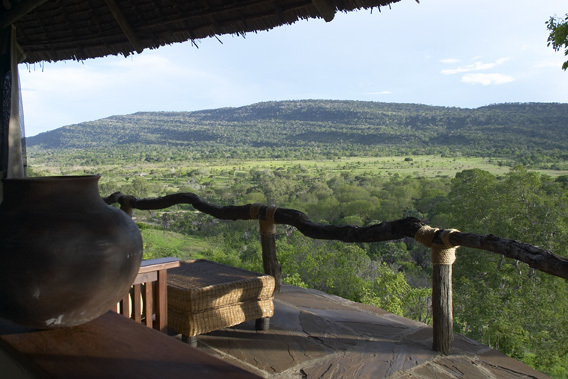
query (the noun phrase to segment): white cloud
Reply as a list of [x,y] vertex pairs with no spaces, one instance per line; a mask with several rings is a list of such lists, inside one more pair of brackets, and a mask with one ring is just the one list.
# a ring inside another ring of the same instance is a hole
[[389,95],[393,93],[390,91],[378,91],[376,92],[370,92],[364,94],[366,95]]
[[[471,84],[492,85],[509,83],[515,80],[512,76],[496,73],[477,73],[475,72],[490,70],[511,59],[507,57],[500,58],[492,62],[483,62],[477,57],[474,63],[455,68],[442,70],[441,73],[445,75],[464,74],[460,80],[464,83]],[[443,60],[442,63],[446,63],[451,60]]]
[[447,59],[443,59],[439,61],[442,63],[447,64],[455,64],[461,62],[461,60],[460,59],[448,58]]
[[453,69],[446,69],[441,71],[442,74],[447,75],[476,71],[481,71],[491,69],[497,66],[502,64],[511,58],[498,58],[495,62],[489,63],[485,63],[478,61],[472,64],[457,68]]
[[494,84],[493,85],[509,83],[515,80],[514,78],[508,75],[500,74],[467,74],[462,77],[462,82],[470,84],[480,84],[485,86]]

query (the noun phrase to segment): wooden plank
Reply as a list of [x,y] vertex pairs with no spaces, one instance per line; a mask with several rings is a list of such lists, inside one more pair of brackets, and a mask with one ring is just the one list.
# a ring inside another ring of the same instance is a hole
[[167,270],[160,270],[158,273],[158,280],[155,285],[155,304],[156,318],[154,328],[162,332],[167,332]]
[[144,48],[140,42],[136,34],[121,10],[114,0],[105,0],[106,3],[113,16],[122,30],[125,35],[132,46],[138,53],[142,52]]
[[150,272],[139,274],[137,275],[133,283],[133,285],[146,283],[147,282],[153,282],[157,280],[158,279],[157,272],[153,271],[154,272]]
[[145,325],[150,328],[154,327],[153,326],[153,283],[149,282],[144,285],[143,299],[144,303]]
[[146,260],[142,261],[141,266],[139,270],[139,274],[173,268],[175,267],[179,267],[180,263],[179,259],[175,258],[156,258],[158,259]]
[[133,320],[137,322],[141,322],[142,305],[141,302],[141,284],[137,284],[133,286],[132,303],[132,316]]
[[0,318],[0,348],[6,357],[33,373],[33,377],[82,378],[185,378],[189,377],[204,378],[259,378],[257,376],[244,370],[189,346],[176,339],[136,323],[129,319],[112,312],[108,313],[86,324],[74,327],[39,331],[22,327]]

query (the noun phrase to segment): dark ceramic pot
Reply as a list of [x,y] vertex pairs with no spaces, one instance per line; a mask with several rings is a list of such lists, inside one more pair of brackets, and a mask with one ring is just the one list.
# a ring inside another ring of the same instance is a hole
[[138,271],[142,257],[142,239],[137,225],[122,211],[106,204],[99,195],[98,186],[99,176],[70,176],[66,177],[46,177],[3,180],[3,200],[0,206],[0,316],[24,326],[41,329],[67,327],[85,323],[110,310],[128,291]]

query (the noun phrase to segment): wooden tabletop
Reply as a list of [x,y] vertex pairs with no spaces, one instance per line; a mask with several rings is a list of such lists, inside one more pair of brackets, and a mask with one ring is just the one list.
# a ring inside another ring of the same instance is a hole
[[21,327],[6,320],[0,318],[0,377],[13,378],[157,378],[163,379],[178,378],[259,378],[253,374],[243,370],[189,346],[174,338],[144,326],[113,312],[110,312],[86,324],[70,328],[43,330],[38,331]]

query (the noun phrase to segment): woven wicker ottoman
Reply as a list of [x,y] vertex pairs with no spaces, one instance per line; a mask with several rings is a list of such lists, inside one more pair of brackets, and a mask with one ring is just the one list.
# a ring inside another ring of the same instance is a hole
[[182,339],[186,342],[190,342],[194,347],[197,343],[197,335],[202,334],[236,325],[251,319],[256,319],[256,330],[267,330],[269,326],[269,318],[274,314],[273,296],[275,283],[274,276],[264,275],[205,260],[182,261],[180,267],[169,269],[167,278],[168,288],[168,326],[182,335]]

